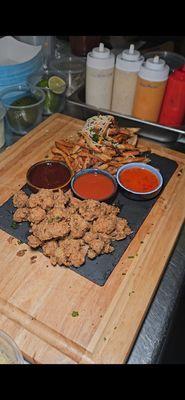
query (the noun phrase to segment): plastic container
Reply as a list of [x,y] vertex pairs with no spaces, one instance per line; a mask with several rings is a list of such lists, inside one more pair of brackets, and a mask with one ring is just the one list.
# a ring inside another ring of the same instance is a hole
[[42,116],[45,97],[45,92],[41,89],[30,85],[24,84],[26,85],[19,85],[5,90],[0,94],[0,98],[6,110],[6,117],[9,128],[15,133],[20,135],[24,135],[36,126],[42,121]]
[[4,117],[6,113],[6,111],[2,103],[0,101],[0,148],[2,148],[4,146],[5,142],[5,134],[4,121]]
[[19,349],[16,344],[11,337],[4,332],[5,331],[0,330],[0,364],[25,364],[23,357]]
[[[49,69],[45,70],[41,69],[39,72],[28,77],[28,83],[39,87],[43,89],[45,93],[45,98],[43,111],[43,115],[50,115],[54,113],[61,112],[62,112],[65,106],[66,94],[67,86],[65,78],[65,76],[58,71],[56,70]],[[62,93],[56,93],[49,89],[48,84],[48,80],[53,76],[57,76],[63,80],[64,81],[64,85]]]
[[122,114],[131,115],[132,111],[138,73],[140,69],[141,65],[144,60],[144,57],[140,55],[140,51],[134,50],[134,46],[135,45],[131,44],[129,49],[123,50],[123,52],[118,55],[116,59],[116,63],[114,75],[114,79],[112,99],[112,103],[111,110],[115,112],[118,112]]
[[160,114],[159,120],[158,122],[163,125],[172,126],[180,126],[183,122],[185,115],[185,63],[182,68],[175,70],[169,77],[163,102]]
[[86,103],[95,107],[110,110],[111,106],[112,91],[113,81],[114,68],[115,58],[114,54],[112,54],[108,48],[105,48],[103,43],[100,43],[99,47],[93,49],[91,53],[90,51],[87,56],[86,71]]
[[132,115],[137,118],[153,122],[157,122],[159,115],[169,73],[169,66],[165,64],[165,61],[161,59],[157,55],[153,58],[149,58],[142,65],[138,75],[135,95],[133,107]]
[[67,90],[66,94],[67,98],[69,96],[80,87],[85,83],[85,60],[82,58],[74,56],[67,56],[63,57],[59,60],[53,59],[49,60],[49,67],[52,69],[57,70],[64,75],[66,80],[67,86]]

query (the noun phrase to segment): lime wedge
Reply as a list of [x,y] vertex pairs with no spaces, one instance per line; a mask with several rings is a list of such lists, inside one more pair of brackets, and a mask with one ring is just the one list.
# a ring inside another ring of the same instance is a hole
[[57,76],[53,76],[49,78],[48,82],[48,86],[51,91],[56,94],[60,94],[64,92],[65,90],[66,85],[64,80],[61,78]]

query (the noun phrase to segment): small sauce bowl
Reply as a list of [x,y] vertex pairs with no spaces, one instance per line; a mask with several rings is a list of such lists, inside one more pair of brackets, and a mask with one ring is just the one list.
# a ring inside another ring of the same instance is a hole
[[35,193],[42,189],[49,189],[53,190],[58,189],[68,190],[69,186],[73,173],[68,166],[64,163],[60,161],[49,160],[45,160],[37,163],[33,165],[29,168],[27,172],[26,177],[27,184],[31,190]]
[[83,200],[88,199],[92,199],[100,201],[107,201],[111,199],[116,194],[118,186],[116,180],[112,175],[105,171],[98,169],[88,168],[90,169],[85,169],[80,171],[74,175],[71,181],[71,187],[73,191],[76,196]]
[[[163,178],[160,172],[155,168],[147,164],[143,163],[135,162],[127,164],[120,167],[117,172],[116,177],[118,183],[121,188],[124,195],[129,198],[136,200],[146,200],[151,199],[157,196],[161,190],[163,185]],[[130,171],[132,170],[132,173],[136,171],[136,169],[141,171],[140,176],[136,177],[136,175],[131,182],[129,187],[128,181],[123,183],[123,172]],[[151,190],[139,190],[140,189],[134,190],[133,188],[136,183],[138,188],[141,183],[141,187],[147,183],[147,176],[153,178],[152,180],[156,183]],[[145,178],[143,175],[142,171],[144,171]]]

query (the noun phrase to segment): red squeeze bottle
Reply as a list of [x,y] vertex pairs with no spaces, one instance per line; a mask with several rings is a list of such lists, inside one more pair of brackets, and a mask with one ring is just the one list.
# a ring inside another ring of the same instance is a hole
[[172,126],[180,126],[183,122],[185,114],[185,63],[184,66],[176,70],[169,76],[164,97],[159,118],[158,122],[163,125]]

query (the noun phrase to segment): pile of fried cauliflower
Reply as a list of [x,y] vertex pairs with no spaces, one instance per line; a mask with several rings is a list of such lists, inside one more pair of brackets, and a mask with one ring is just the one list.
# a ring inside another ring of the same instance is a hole
[[52,265],[70,266],[79,267],[85,263],[86,257],[93,259],[102,254],[112,253],[114,251],[113,242],[125,239],[131,232],[126,220],[117,216],[120,211],[118,207],[94,200],[80,200],[74,197],[70,189],[66,193],[61,190],[53,190],[41,189],[38,193],[28,196],[25,192],[21,190],[16,193],[13,198],[13,205],[17,208],[13,216],[13,220],[18,223],[25,221],[30,222],[30,234],[28,237],[28,245],[35,249],[41,247],[44,255],[50,258]]

